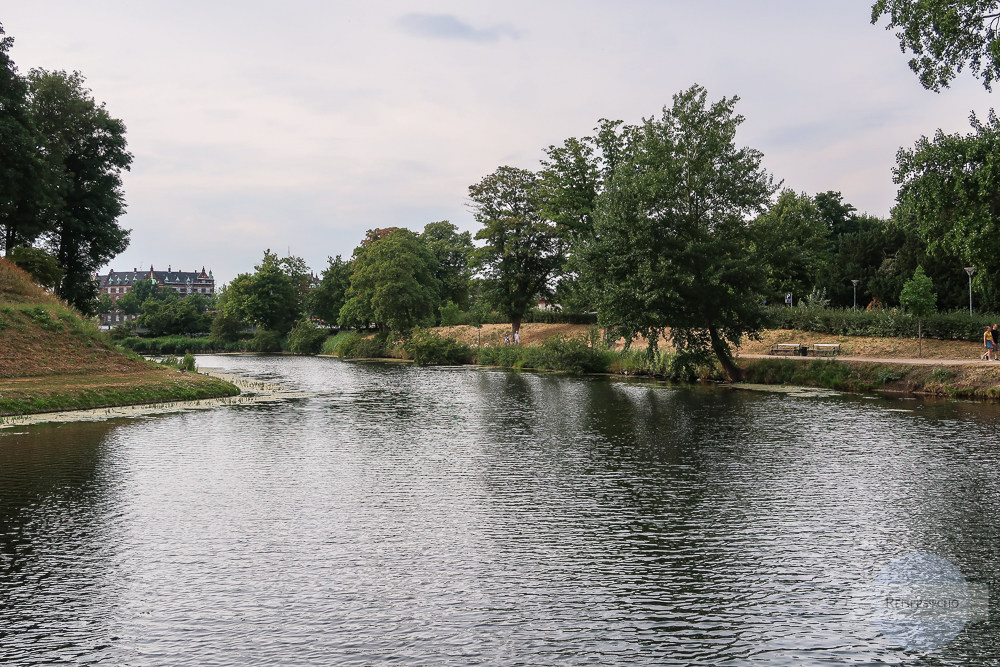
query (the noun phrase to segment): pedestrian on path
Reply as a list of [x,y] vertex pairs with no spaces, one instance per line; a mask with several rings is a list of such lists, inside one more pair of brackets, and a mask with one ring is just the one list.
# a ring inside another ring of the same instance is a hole
[[991,327],[987,325],[984,332],[984,340],[985,352],[980,358],[984,360],[991,360],[991,355],[995,348],[993,340]]

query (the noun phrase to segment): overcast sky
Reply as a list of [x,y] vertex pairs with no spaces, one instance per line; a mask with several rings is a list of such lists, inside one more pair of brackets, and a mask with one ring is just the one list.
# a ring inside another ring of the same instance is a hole
[[289,0],[271,1],[6,0],[0,20],[15,44],[11,54],[22,74],[35,67],[82,71],[96,99],[125,124],[134,167],[124,178],[128,211],[121,223],[132,231],[130,248],[109,265],[117,271],[152,265],[179,270],[210,268],[222,283],[253,268],[266,248],[301,256],[319,273],[330,255],[349,255],[369,228],[401,225],[418,231],[428,222],[447,219],[468,230],[476,227],[467,206],[467,188],[502,164],[536,169],[544,147],[589,132],[602,117],[636,123],[670,104],[672,94],[699,82],[712,98],[739,95],[738,111],[746,117],[737,141],[763,151],[765,166],[788,187],[811,194],[835,189],[861,211],[887,216],[897,194],[891,172],[897,150],[936,130],[967,132],[970,110],[984,115],[994,102],[977,81],[965,77],[941,95],[922,90],[892,34],[869,23],[871,0],[804,1],[552,0],[469,2]]

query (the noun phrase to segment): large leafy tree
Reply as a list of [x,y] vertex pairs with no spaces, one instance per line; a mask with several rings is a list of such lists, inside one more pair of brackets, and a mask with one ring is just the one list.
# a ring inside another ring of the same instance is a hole
[[118,220],[125,210],[121,172],[129,169],[133,156],[126,150],[125,125],[110,115],[103,105],[96,103],[79,72],[51,72],[35,69],[28,76],[30,117],[41,138],[50,199],[43,208],[42,217],[50,246],[64,272],[58,291],[62,297],[85,313],[93,312],[97,298],[97,285],[93,275],[96,270],[127,247],[129,232],[118,225]]
[[309,296],[309,308],[310,312],[328,324],[333,325],[337,323],[341,309],[346,301],[346,293],[350,285],[350,278],[352,270],[350,262],[342,259],[340,255],[334,257],[328,257],[328,266],[323,272],[319,283]]
[[439,300],[439,284],[434,275],[436,260],[427,247],[414,232],[401,228],[369,231],[368,236],[355,251],[352,262],[353,270],[345,304],[341,309],[340,324],[344,326],[365,326],[374,323],[381,331],[403,333],[416,326],[432,324]]
[[[893,216],[901,226],[917,230],[929,253],[960,258],[963,265],[979,266],[975,279],[976,285],[992,308],[1000,303],[1000,293],[994,279],[1000,269],[1000,121],[992,110],[985,121],[971,115],[972,132],[966,135],[937,132],[933,138],[921,137],[912,149],[900,149],[893,177],[900,187]],[[954,269],[959,276],[960,265]]]
[[913,53],[909,65],[924,87],[938,92],[949,84],[967,66],[974,76],[981,78],[985,88],[989,91],[1000,73],[1000,35],[997,30],[1000,23],[1000,4],[994,0],[878,0],[872,7],[871,20],[874,25],[884,17],[888,19],[887,30],[897,30],[901,51]]
[[482,226],[475,238],[486,242],[477,250],[475,257],[481,276],[482,297],[502,314],[510,319],[513,333],[518,331],[524,316],[536,303],[537,297],[550,292],[550,281],[563,262],[556,225],[542,216],[542,203],[537,175],[530,171],[501,165],[497,170],[469,188],[475,218]]
[[448,221],[428,222],[420,236],[437,261],[435,275],[440,285],[440,297],[442,302],[452,301],[462,309],[468,309],[471,272],[471,261],[474,248],[470,232],[459,232],[457,226]]
[[539,178],[543,216],[555,224],[560,253],[565,260],[558,272],[555,300],[571,311],[578,312],[592,309],[594,298],[580,278],[581,270],[581,254],[584,248],[593,239],[594,217],[598,196],[604,191],[614,169],[628,154],[631,144],[630,132],[635,129],[621,122],[601,119],[592,136],[566,139],[561,145],[551,145],[546,149]]
[[777,200],[769,210],[755,220],[753,226],[755,250],[766,275],[769,298],[776,300],[782,293],[791,292],[796,295],[805,295],[811,289],[822,285],[826,278],[831,260],[831,248],[830,229],[813,199],[804,193],[799,194],[787,189],[781,192]]
[[730,378],[741,377],[730,350],[746,336],[757,334],[765,324],[760,287],[764,276],[751,252],[749,219],[764,212],[776,188],[770,175],[761,167],[762,154],[754,149],[736,147],[735,134],[743,118],[735,113],[736,97],[710,103],[705,88],[696,85],[673,96],[673,106],[664,108],[661,118],[651,118],[635,129],[635,144],[631,155],[616,167],[607,189],[599,198],[595,219],[594,240],[585,250],[585,278],[597,286],[599,321],[614,333],[630,340],[642,334],[652,346],[666,334],[682,354],[706,356],[714,353]]
[[224,315],[244,323],[284,334],[290,330],[298,317],[296,289],[286,272],[280,259],[268,249],[265,253],[261,263],[256,266],[254,274],[239,274],[226,289],[223,310]]
[[9,53],[13,45],[13,38],[6,35],[0,24],[0,227],[2,231],[0,243],[8,256],[16,246],[32,243],[44,229],[38,210],[45,197],[43,163],[38,149],[39,139],[29,114],[27,82],[19,75]]

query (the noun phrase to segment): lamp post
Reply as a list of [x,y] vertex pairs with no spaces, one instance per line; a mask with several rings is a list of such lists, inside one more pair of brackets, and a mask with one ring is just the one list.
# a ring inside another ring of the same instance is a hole
[[851,281],[853,285],[854,295],[854,306],[853,308],[856,312],[857,303],[856,294],[856,290],[857,286],[860,281],[857,279],[852,279]]
[[965,267],[964,268],[969,277],[969,304],[970,316],[974,315],[973,314],[972,295],[972,276],[975,271],[976,267],[975,266]]

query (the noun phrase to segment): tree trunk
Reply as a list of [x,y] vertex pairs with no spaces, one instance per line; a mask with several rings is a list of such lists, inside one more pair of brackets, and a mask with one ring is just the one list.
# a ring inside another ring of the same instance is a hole
[[712,347],[713,351],[719,360],[721,365],[728,380],[732,382],[738,382],[743,380],[743,371],[735,363],[726,344],[719,336],[717,328],[713,327],[709,327]]
[[519,330],[522,322],[522,315],[515,315],[511,317],[512,335],[516,334]]

